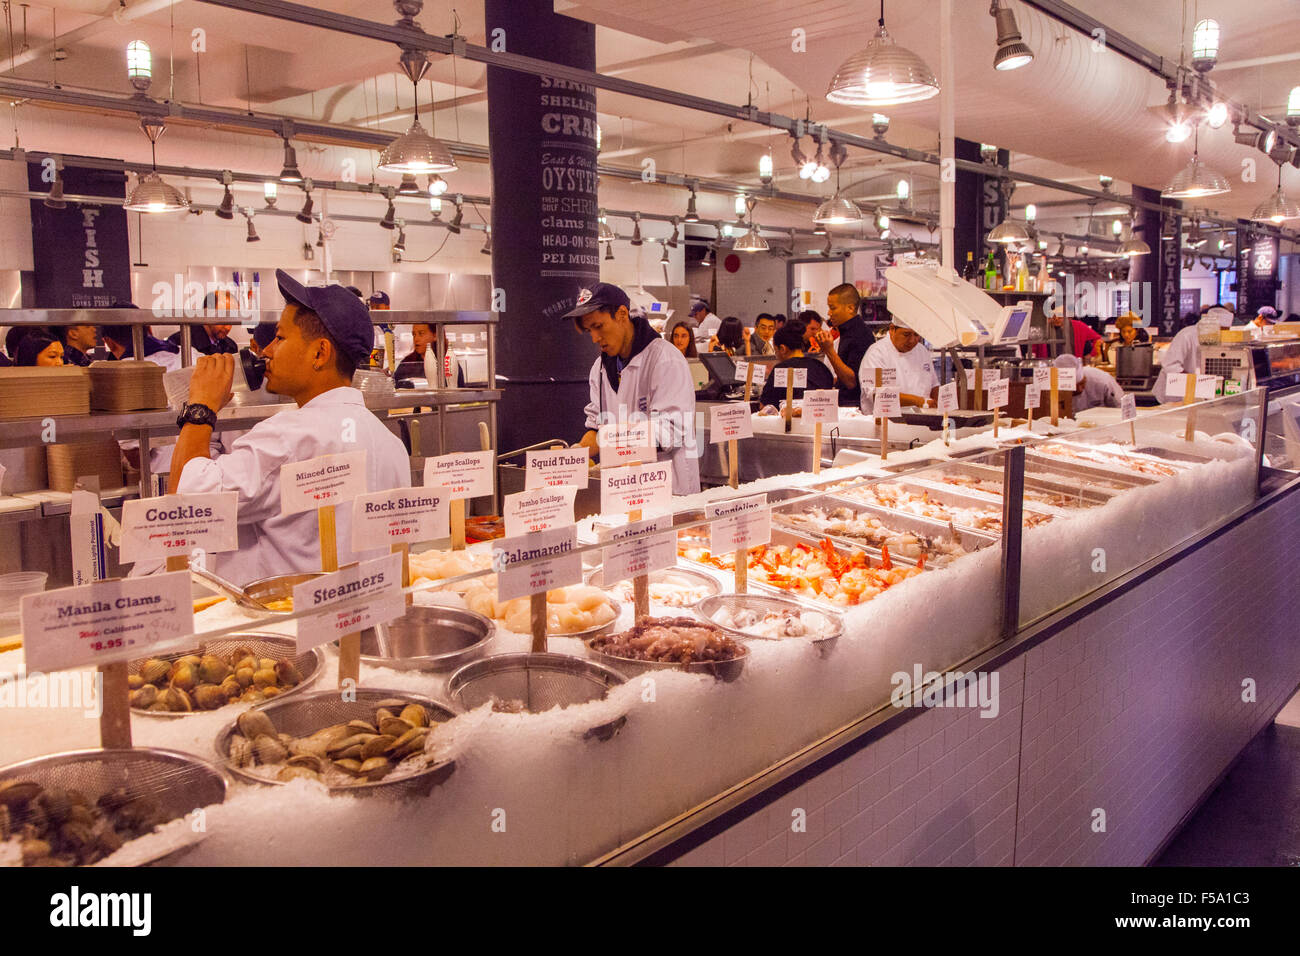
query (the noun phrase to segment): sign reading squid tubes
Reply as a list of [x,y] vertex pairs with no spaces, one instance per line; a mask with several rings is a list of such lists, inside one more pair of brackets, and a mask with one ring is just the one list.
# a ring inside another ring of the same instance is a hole
[[[575,438],[582,433],[588,374],[596,352],[563,316],[573,306],[581,290],[591,288],[600,278],[598,231],[596,90],[589,85],[556,77],[532,75],[489,66],[488,81],[491,169],[493,184],[492,227],[493,287],[504,290],[508,308],[500,317],[497,360],[498,372],[509,381],[498,415],[501,448],[517,448],[548,438]],[[595,37],[593,25],[553,13],[551,5],[485,0],[486,31],[505,52],[537,57],[589,71],[595,66]]]

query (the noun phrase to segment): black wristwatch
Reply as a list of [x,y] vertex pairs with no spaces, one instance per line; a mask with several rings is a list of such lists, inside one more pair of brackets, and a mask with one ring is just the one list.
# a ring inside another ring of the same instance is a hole
[[217,420],[217,413],[210,407],[200,403],[187,403],[176,421],[178,428],[183,428],[186,424],[214,426]]

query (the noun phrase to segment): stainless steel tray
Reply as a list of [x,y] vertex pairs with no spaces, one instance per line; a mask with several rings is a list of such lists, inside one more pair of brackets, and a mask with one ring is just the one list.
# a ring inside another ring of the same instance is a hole
[[441,672],[451,671],[483,655],[495,632],[495,623],[482,615],[465,609],[441,605],[412,605],[401,618],[361,632],[361,660],[370,665],[402,670]]
[[[1000,539],[996,536],[956,526],[950,528],[948,524],[925,517],[886,508],[858,500],[828,495],[819,501],[818,506],[832,509],[842,507],[848,508],[859,514],[871,515],[879,518],[891,528],[900,532],[906,532],[929,538],[948,539],[955,530],[958,539],[964,549],[971,552],[997,544]],[[836,534],[832,532],[816,532],[879,555],[880,551],[862,540],[849,535]],[[917,560],[906,555],[896,555],[891,552],[891,561],[912,564]],[[773,522],[780,523],[784,512],[780,509],[773,509]],[[792,506],[790,511],[798,510],[799,506]],[[811,536],[813,531],[801,531]]]
[[[1109,490],[1101,489],[1094,486],[1085,486],[1082,481],[1072,482],[1056,478],[1037,477],[1027,471],[1025,478],[1025,488],[1028,490],[1074,497],[1095,505],[1104,504],[1121,491],[1117,490]],[[971,462],[950,462],[941,469],[945,474],[966,475],[989,480],[1002,481],[1004,476],[1001,469],[994,466]]]
[[[815,645],[823,656],[827,655],[844,631],[842,613],[828,612],[818,606],[809,606],[806,602],[789,598],[755,594],[731,594],[713,596],[699,601],[694,610],[700,618],[713,624],[737,640],[746,641],[787,640],[806,641]],[[734,611],[740,609],[781,612],[789,610],[800,611],[811,611],[824,616],[830,626],[826,632],[812,637],[797,636],[781,637],[769,637],[752,633],[713,621],[713,615],[723,608]]]
[[[940,506],[974,508],[996,512],[1000,523],[1001,507],[999,501],[960,494],[945,487],[933,488],[907,479],[890,479],[889,485],[903,487],[916,492],[924,492],[929,500]],[[873,500],[855,498],[851,489],[843,493],[843,497],[850,503],[857,503],[887,510],[890,514],[909,515],[940,524],[945,524],[934,518],[888,507]],[[1002,531],[975,527],[954,522],[955,527],[986,536],[1000,536]],[[1039,514],[1036,509],[1025,509]]]
[[1107,466],[1100,463],[1082,462],[1038,452],[1031,445],[1026,452],[1026,471],[1043,471],[1080,478],[1090,478],[1104,482],[1124,484],[1131,488],[1145,486],[1157,483],[1159,479],[1153,476],[1142,475],[1118,466]]

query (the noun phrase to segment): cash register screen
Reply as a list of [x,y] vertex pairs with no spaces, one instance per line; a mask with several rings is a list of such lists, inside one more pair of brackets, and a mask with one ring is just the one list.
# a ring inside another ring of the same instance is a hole
[[1022,337],[1022,333],[1029,319],[1030,311],[1026,309],[1013,309],[1009,314],[1002,327],[998,340],[1000,342],[1018,341]]

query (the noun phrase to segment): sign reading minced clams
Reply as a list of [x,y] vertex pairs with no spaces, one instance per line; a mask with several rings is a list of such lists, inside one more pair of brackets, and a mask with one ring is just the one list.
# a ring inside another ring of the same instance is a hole
[[339,571],[317,577],[293,587],[294,611],[320,610],[319,614],[299,619],[297,623],[297,648],[302,651],[402,616],[406,609],[402,588],[402,554],[394,552],[372,560],[352,564]]
[[601,474],[601,511],[608,514],[627,512],[635,510],[654,511],[666,511],[671,505],[672,474],[670,462],[628,466],[615,469],[603,470]]
[[410,487],[390,490],[359,496],[353,500],[352,547],[353,551],[363,551],[395,544],[412,543],[447,537],[449,533],[449,495],[441,488]]
[[208,553],[230,551],[238,548],[236,491],[207,494],[175,495],[126,501],[122,508],[122,534],[120,544],[120,559],[124,564],[146,559],[187,555],[196,548]]
[[49,671],[143,657],[155,648],[194,633],[190,575],[187,570],[131,579],[116,579],[26,595],[20,605],[27,671]]
[[324,456],[282,466],[280,474],[281,514],[288,515],[344,502],[366,492],[366,451],[360,451]]
[[768,544],[771,539],[771,514],[765,493],[751,497],[724,501],[705,506],[706,517],[712,521],[710,528],[710,550],[716,555]]
[[498,570],[498,601],[504,601],[580,583],[582,576],[581,558],[575,551],[577,544],[576,527],[571,525],[542,532],[501,539],[493,549],[493,564]]

